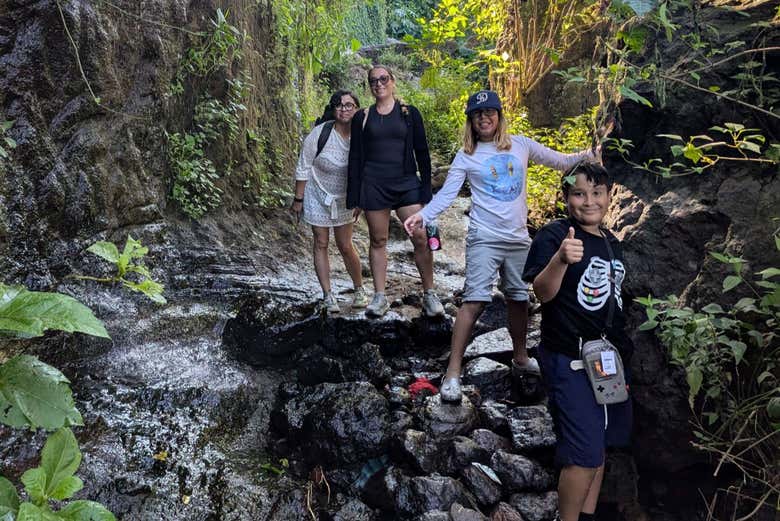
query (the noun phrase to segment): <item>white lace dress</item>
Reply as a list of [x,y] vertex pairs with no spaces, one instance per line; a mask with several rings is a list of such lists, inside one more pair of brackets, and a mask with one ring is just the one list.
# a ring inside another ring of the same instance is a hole
[[311,225],[326,227],[340,226],[352,222],[352,212],[346,208],[347,169],[349,149],[349,138],[344,138],[333,128],[327,142],[319,155],[315,158],[318,140],[324,124],[322,124],[315,127],[305,139],[295,174],[296,181],[306,181],[303,206],[303,220]]

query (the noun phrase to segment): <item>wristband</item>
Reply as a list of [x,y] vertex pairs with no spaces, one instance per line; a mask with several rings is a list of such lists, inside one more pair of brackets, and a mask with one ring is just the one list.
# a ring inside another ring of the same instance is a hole
[[302,198],[294,197],[293,200],[294,202],[298,202],[301,203],[305,200]]

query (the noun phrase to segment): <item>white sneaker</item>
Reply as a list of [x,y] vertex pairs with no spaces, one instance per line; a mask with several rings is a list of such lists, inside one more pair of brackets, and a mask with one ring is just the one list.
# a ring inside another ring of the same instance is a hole
[[386,298],[384,293],[375,293],[370,304],[366,308],[365,313],[367,316],[380,317],[384,315],[389,309],[389,304]]
[[368,298],[365,290],[362,286],[358,286],[360,287],[355,288],[353,300],[351,306],[353,308],[365,308],[368,303]]
[[324,294],[323,300],[323,304],[326,309],[329,313],[340,313],[340,308],[338,304],[337,300],[332,292]]
[[450,377],[443,380],[440,391],[441,400],[447,402],[455,402],[460,403],[462,395],[460,381],[460,377]]
[[424,291],[423,298],[423,311],[426,316],[431,317],[444,316],[444,309],[440,301],[432,288]]

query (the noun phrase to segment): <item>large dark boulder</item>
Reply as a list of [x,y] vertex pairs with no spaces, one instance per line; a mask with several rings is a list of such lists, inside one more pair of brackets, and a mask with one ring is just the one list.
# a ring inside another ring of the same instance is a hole
[[285,435],[292,446],[299,451],[304,459],[314,465],[346,464],[362,462],[382,454],[387,450],[389,442],[389,414],[387,400],[371,385],[364,382],[335,384],[325,383],[306,389],[281,402],[274,412],[273,420],[278,429]]

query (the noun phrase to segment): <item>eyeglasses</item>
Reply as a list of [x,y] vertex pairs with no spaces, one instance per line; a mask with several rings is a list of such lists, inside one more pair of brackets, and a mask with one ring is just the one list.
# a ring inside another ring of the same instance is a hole
[[371,78],[369,78],[368,82],[371,87],[377,86],[378,84],[385,85],[389,82],[390,78],[391,79],[389,75],[382,75],[377,77]]
[[493,117],[498,113],[497,109],[493,108],[487,108],[485,109],[479,109],[475,110],[470,113],[470,117],[475,120],[480,118],[483,115],[489,118]]
[[335,110],[348,111],[354,110],[356,107],[356,105],[352,103],[343,103],[345,104],[340,104],[335,106],[334,108]]

